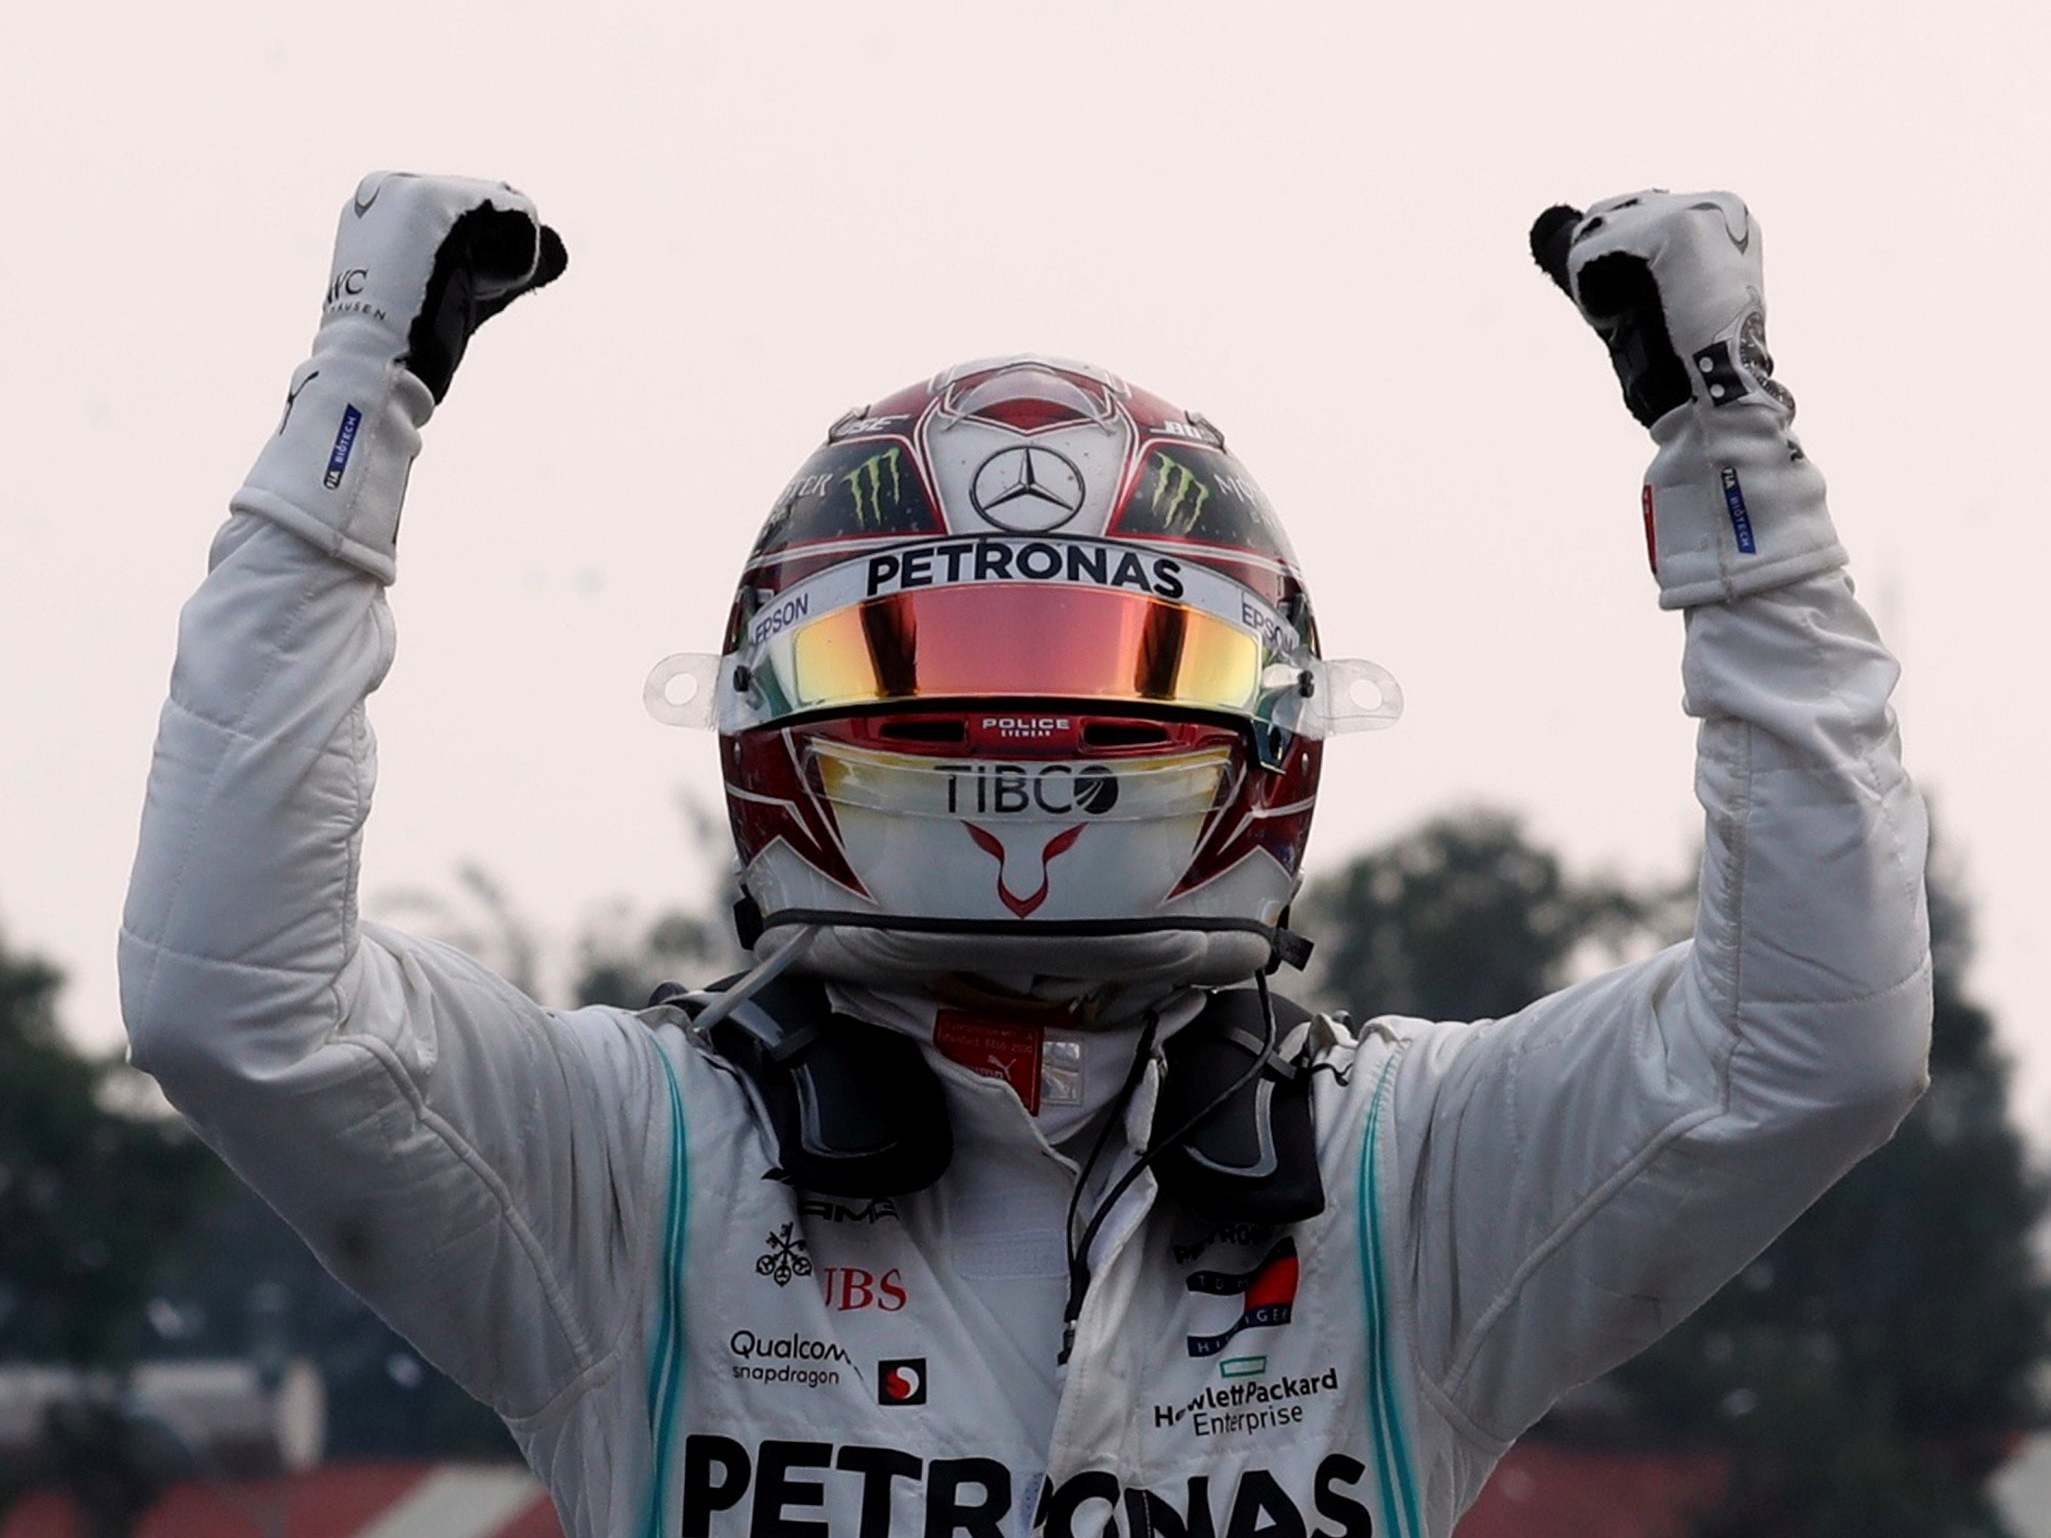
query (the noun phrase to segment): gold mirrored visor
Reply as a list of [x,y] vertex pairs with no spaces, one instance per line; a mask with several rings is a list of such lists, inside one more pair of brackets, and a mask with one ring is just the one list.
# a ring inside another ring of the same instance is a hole
[[1255,635],[1208,612],[1140,593],[1053,585],[978,584],[900,592],[862,601],[792,627],[765,644],[749,666],[744,692],[760,725],[801,714],[916,701],[1038,698],[1123,704],[1149,704],[1253,716],[1269,659]]
[[1255,723],[1265,759],[1276,758],[1293,736],[1321,737],[1391,726],[1402,714],[1401,690],[1387,671],[1367,661],[1320,659],[1262,597],[1203,564],[1125,549],[1108,542],[987,538],[907,544],[832,565],[754,609],[730,653],[674,653],[652,668],[643,690],[648,712],[666,724],[739,732],[813,714],[922,703],[1036,700],[1175,708],[1234,716]]

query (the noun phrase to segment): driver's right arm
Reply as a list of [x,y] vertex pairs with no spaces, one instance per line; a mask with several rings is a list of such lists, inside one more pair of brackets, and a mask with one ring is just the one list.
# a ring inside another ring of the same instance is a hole
[[356,921],[360,846],[376,768],[364,702],[391,664],[395,632],[385,597],[404,484],[420,435],[476,322],[560,269],[560,244],[542,233],[526,200],[502,185],[427,178],[371,179],[345,209],[323,324],[285,415],[213,543],[207,577],[183,611],[120,942],[120,989],[134,1057],[225,1159],[292,1223],[330,1269],[472,1393],[515,1421],[549,1416],[606,1373],[641,1313],[642,1248],[659,1229],[670,1134],[669,1086],[650,1031],[616,1011],[550,1012],[454,950]]

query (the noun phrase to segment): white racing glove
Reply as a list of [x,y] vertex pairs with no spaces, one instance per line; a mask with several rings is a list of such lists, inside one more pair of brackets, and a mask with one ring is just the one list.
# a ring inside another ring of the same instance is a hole
[[400,173],[372,173],[341,211],[330,278],[312,355],[294,374],[279,427],[231,504],[234,510],[265,516],[388,583],[395,577],[395,540],[407,474],[419,447],[419,430],[445,395],[475,329],[521,294],[555,279],[568,265],[565,247],[554,231],[541,225],[530,200],[504,183]]
[[1788,430],[1796,410],[1790,393],[1772,379],[1766,342],[1760,230],[1742,201],[1729,193],[1674,194],[1650,191],[1605,200],[1584,212],[1562,205],[1545,211],[1530,231],[1533,255],[1606,342],[1629,409],[1650,431],[1658,449],[1646,476],[1643,501],[1648,549],[1666,608],[1727,600],[1840,566],[1847,560],[1826,509],[1823,480]]

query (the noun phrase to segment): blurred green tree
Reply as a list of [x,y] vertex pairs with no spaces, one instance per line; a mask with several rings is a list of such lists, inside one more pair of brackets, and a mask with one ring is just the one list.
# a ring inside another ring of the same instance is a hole
[[1567,982],[1577,961],[1621,955],[1657,931],[1671,901],[1606,879],[1569,877],[1557,855],[1533,843],[1513,814],[1480,809],[1432,818],[1414,830],[1352,859],[1336,873],[1311,885],[1303,901],[1302,928],[1318,942],[1317,996],[1328,1007],[1452,1020],[1501,1017]]
[[[54,966],[0,945],[0,1359],[116,1372],[146,1350],[148,1305],[158,1262],[196,1211],[221,1190],[218,1165],[181,1122],[124,1108],[122,1102],[147,1103],[147,1086],[117,1058],[83,1055],[61,1035],[55,1005],[62,981]],[[71,1426],[83,1436],[46,1440],[47,1467],[35,1456],[0,1469],[0,1510],[38,1477],[54,1477],[73,1490],[93,1534],[123,1534],[152,1497],[155,1482],[133,1465],[117,1422],[90,1406],[50,1427]]]
[[[633,1009],[643,1007],[656,987],[668,981],[698,987],[744,968],[748,959],[735,938],[730,914],[739,891],[724,818],[688,794],[679,798],[678,809],[690,854],[685,866],[701,873],[699,892],[642,919],[625,904],[615,904],[585,922],[578,937],[569,993],[576,1005],[607,1004]],[[708,882],[702,873],[720,873]]]
[[55,1006],[62,979],[53,966],[0,945],[0,1358],[97,1366],[118,1365],[143,1345],[145,1308],[158,1260],[194,1214],[222,1190],[216,1161],[179,1121],[160,1115],[138,1114],[118,1108],[121,1100],[138,1101],[137,1078],[118,1058],[80,1054],[60,1033]]
[[579,942],[577,964],[569,990],[577,1005],[609,1004],[631,1009],[643,1006],[658,985],[673,981],[696,987],[728,974],[745,964],[725,917],[682,909],[665,910],[639,923],[627,910],[619,909],[587,926]]

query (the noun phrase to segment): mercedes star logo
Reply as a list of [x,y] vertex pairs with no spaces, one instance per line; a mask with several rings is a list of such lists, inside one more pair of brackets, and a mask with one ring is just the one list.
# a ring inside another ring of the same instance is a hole
[[1017,533],[1041,533],[1063,526],[1081,510],[1085,494],[1083,476],[1073,461],[1054,450],[1037,444],[1007,447],[989,456],[976,471],[969,491],[974,508],[995,526]]

